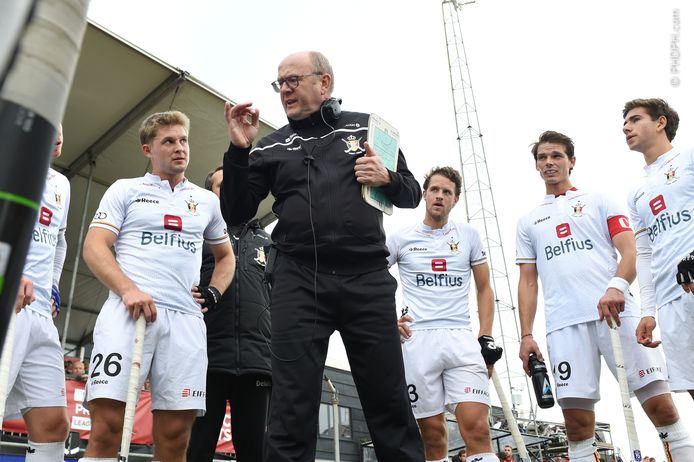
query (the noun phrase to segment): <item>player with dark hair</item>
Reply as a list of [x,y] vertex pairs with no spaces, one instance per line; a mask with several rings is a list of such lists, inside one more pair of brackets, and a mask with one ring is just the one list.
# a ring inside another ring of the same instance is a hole
[[612,374],[617,377],[609,323],[614,322],[621,326],[619,330],[630,391],[634,393],[665,443],[680,447],[678,452],[673,451],[674,461],[692,461],[693,441],[685,430],[680,431],[681,424],[668,387],[664,361],[659,351],[641,348],[632,335],[639,321],[637,305],[628,287],[635,277],[636,252],[633,233],[623,212],[605,195],[579,190],[573,187],[569,175],[576,162],[572,139],[558,132],[544,132],[532,147],[536,167],[545,184],[547,194],[541,204],[518,221],[516,263],[521,267],[518,296],[521,331],[520,357],[527,373],[529,353],[534,353],[542,360],[542,355],[533,337],[533,324],[537,307],[538,277],[542,280],[549,356],[556,385],[557,398],[564,416],[569,444],[569,458],[575,462],[593,462],[597,456],[594,437],[595,416],[594,405],[600,398],[600,355],[604,358]]
[[[656,306],[671,388],[677,392],[687,391],[694,399],[694,363],[691,359],[694,349],[694,334],[689,327],[694,321],[694,219],[694,149],[677,148],[672,145],[679,123],[679,115],[663,99],[634,99],[626,103],[622,113],[624,119],[623,128],[627,144],[632,151],[640,152],[644,156],[646,180],[629,194],[628,204],[636,232],[637,270],[642,302],[642,318],[636,333],[638,342],[653,348],[661,343],[652,338],[656,323]],[[671,452],[677,453],[676,442],[664,442]],[[672,428],[667,434],[676,435],[685,430]],[[688,455],[694,461],[694,451]]]
[[[424,220],[388,235],[389,263],[398,265],[403,298],[403,315],[399,322],[408,388],[413,414],[417,419],[425,446],[427,461],[446,461],[448,445],[447,428],[444,414],[446,410],[454,414],[470,460],[482,462],[498,462],[492,449],[487,418],[490,404],[488,374],[502,354],[502,349],[496,346],[491,335],[494,313],[494,295],[490,283],[486,254],[479,233],[468,224],[449,221],[449,214],[460,198],[462,180],[459,172],[450,167],[436,167],[425,176],[423,196],[426,206]],[[475,281],[480,326],[478,335],[472,333],[468,303],[471,278]]]

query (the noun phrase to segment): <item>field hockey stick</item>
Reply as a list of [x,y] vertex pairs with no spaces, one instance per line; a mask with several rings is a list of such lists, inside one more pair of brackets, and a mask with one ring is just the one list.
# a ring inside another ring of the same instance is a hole
[[138,389],[146,323],[145,316],[141,313],[136,322],[135,336],[134,341],[128,385],[127,391],[127,395],[119,457],[119,461],[126,462],[128,458],[133,429],[135,412],[138,396]]
[[634,462],[641,462],[642,459],[638,437],[636,430],[633,412],[628,385],[626,370],[625,368],[621,342],[618,331],[618,327],[613,320],[613,325],[609,326],[612,346],[617,372],[617,377],[620,389],[623,410],[632,460]]
[[493,382],[502,407],[503,413],[505,417],[513,439],[515,443],[522,462],[529,462],[530,460],[523,438],[520,433],[517,423],[503,389],[499,378],[495,370],[492,371],[492,380]]

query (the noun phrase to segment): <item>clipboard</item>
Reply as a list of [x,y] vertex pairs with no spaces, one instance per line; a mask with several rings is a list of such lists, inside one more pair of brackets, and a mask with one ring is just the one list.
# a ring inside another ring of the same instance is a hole
[[[397,167],[399,148],[399,131],[376,114],[372,113],[369,118],[368,128],[367,141],[374,151],[380,158],[386,168],[391,171],[396,171]],[[393,212],[393,204],[383,191],[384,188],[362,185],[362,197],[366,203],[391,216]]]

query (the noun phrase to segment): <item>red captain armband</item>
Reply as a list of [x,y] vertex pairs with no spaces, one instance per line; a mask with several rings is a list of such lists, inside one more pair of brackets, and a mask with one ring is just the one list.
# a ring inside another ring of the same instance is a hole
[[631,229],[628,218],[622,215],[616,215],[618,216],[609,217],[607,221],[609,233],[611,238],[624,231],[631,231]]

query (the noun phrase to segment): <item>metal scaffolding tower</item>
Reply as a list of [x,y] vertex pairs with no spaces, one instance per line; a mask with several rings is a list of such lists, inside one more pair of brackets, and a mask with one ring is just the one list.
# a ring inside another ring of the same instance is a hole
[[[459,14],[462,6],[474,1],[462,2],[455,0],[443,0],[442,9],[454,107],[460,164],[463,182],[464,200],[468,222],[477,228],[486,247],[495,297],[496,313],[494,325],[494,338],[504,349],[504,356],[495,366],[498,376],[507,384],[513,398],[515,390],[523,388],[527,391],[529,407],[527,418],[534,420],[536,411],[527,376],[522,371],[518,357],[520,342],[518,320],[511,290],[494,199],[483,142],[463,39]],[[512,407],[514,415],[519,415],[518,403],[512,398]],[[510,361],[515,365],[512,369],[509,365]]]

